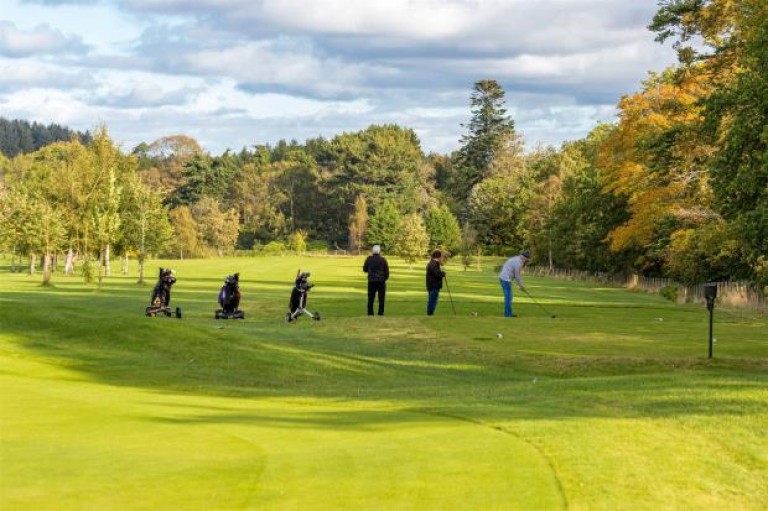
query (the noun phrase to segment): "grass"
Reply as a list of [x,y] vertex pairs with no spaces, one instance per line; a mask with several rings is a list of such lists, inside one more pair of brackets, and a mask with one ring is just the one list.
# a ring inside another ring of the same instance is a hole
[[[172,301],[184,311],[184,319],[142,317],[152,286],[137,286],[136,275],[109,277],[101,290],[58,275],[52,287],[40,287],[38,277],[0,273],[0,509],[21,509],[572,509],[763,509],[768,497],[768,319],[740,311],[715,309],[715,358],[707,360],[708,315],[704,306],[677,306],[657,296],[584,283],[527,277],[530,294],[558,318],[552,319],[520,292],[515,299],[516,319],[501,318],[502,298],[495,274],[449,267],[450,297],[444,288],[436,316],[427,318],[422,264],[409,268],[394,261],[385,317],[365,317],[365,285],[361,258],[290,258],[159,261],[148,267],[171,264],[178,270]],[[299,267],[313,273],[309,309],[320,311],[324,320],[283,324],[292,279]],[[245,321],[214,321],[215,297],[225,275],[240,270]]]

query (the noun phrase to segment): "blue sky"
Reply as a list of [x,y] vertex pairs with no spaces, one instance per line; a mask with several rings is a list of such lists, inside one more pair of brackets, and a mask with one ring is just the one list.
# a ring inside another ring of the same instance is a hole
[[395,123],[416,130],[424,150],[446,153],[457,149],[469,115],[469,94],[477,79],[496,79],[506,91],[506,107],[529,148],[581,138],[600,121],[613,121],[620,96],[638,90],[650,70],[660,71],[675,61],[673,49],[655,42],[647,27],[658,6],[654,0],[93,0],[1,0],[0,5],[0,115],[87,130],[106,123],[112,137],[127,150],[160,137],[179,133],[191,136],[213,154],[283,139],[300,141],[362,129],[371,124]]

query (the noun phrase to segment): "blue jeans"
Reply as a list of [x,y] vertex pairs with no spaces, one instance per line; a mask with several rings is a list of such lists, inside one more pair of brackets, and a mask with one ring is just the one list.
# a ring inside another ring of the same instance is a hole
[[433,289],[429,289],[428,294],[427,315],[433,315],[437,305],[440,291],[440,288]]
[[513,295],[511,282],[500,279],[501,288],[502,288],[504,296],[504,317],[513,317],[512,309],[512,305]]

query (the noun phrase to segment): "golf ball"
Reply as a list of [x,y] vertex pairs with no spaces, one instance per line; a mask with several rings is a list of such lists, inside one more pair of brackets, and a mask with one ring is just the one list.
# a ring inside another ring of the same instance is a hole
[[502,338],[503,337],[502,333],[496,333],[496,337],[498,338]]

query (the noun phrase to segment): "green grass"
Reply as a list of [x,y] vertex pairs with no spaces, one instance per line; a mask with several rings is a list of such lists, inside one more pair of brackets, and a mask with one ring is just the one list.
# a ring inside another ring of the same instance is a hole
[[[435,317],[427,318],[422,263],[410,269],[394,260],[385,317],[366,317],[362,258],[287,258],[156,262],[147,266],[153,277],[158,265],[172,264],[178,271],[172,301],[184,311],[184,319],[143,317],[152,285],[137,286],[136,275],[110,277],[101,290],[57,274],[54,287],[40,287],[38,277],[0,273],[0,506],[1,510],[229,509],[537,509],[552,510],[765,509],[768,490],[768,319],[742,311],[715,309],[715,358],[707,360],[708,315],[704,306],[676,306],[658,296],[576,282],[529,277],[525,281],[531,294],[558,318],[552,319],[522,294],[515,296],[516,319],[501,318],[501,293],[495,273],[448,268],[455,315],[445,288]],[[282,323],[292,282],[298,267],[313,273],[309,309],[321,311],[322,322]],[[216,294],[226,274],[240,270],[245,321],[214,321]]]

